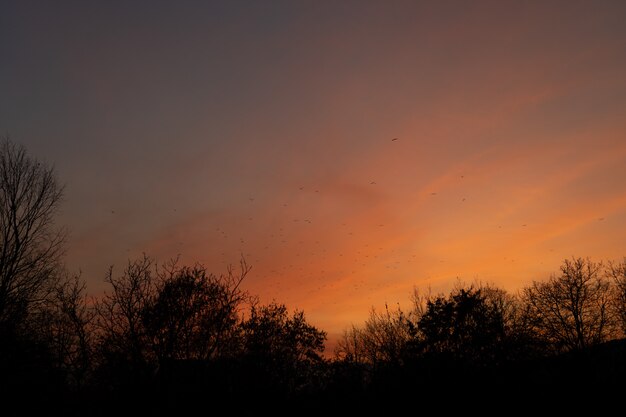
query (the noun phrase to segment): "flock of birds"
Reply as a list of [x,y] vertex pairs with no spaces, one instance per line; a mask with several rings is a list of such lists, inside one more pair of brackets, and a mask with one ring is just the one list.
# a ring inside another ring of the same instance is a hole
[[[333,233],[333,239],[345,242],[343,248],[333,248],[333,242],[323,243],[316,228],[302,229],[317,222],[308,216],[303,218],[284,219],[284,224],[265,236],[256,236],[249,239],[239,236],[230,240],[239,244],[231,245],[232,252],[221,251],[221,262],[226,265],[232,260],[233,252],[237,250],[257,268],[257,277],[270,292],[278,290],[288,291],[297,288],[309,294],[329,288],[342,288],[349,291],[376,290],[387,286],[393,278],[393,271],[401,270],[403,265],[418,262],[417,254],[407,253],[400,249],[382,247],[377,241],[379,234],[375,233],[369,234],[348,219],[335,225],[334,232],[339,231],[343,238]],[[373,266],[378,270],[388,271],[375,282],[366,282],[362,272],[371,270]],[[214,230],[223,241],[230,239],[231,235],[223,226],[218,226]],[[320,189],[314,188],[309,190],[305,185],[299,185],[297,191],[320,193]],[[254,204],[257,200],[255,196],[248,196],[249,204]],[[375,226],[380,229],[385,227],[384,223],[376,222]],[[369,185],[374,186],[378,185],[377,180],[370,180]],[[289,207],[291,202],[283,202],[282,207]],[[400,139],[396,137],[390,140],[395,143]],[[430,196],[436,196],[438,192],[431,192]],[[253,221],[254,217],[248,217],[248,221]],[[468,199],[463,197],[461,203]]]
[[[313,227],[317,220],[310,216],[300,218],[293,218],[290,225],[287,219],[272,232],[263,235],[258,232],[258,228],[246,228],[239,224],[227,226],[221,225],[214,228],[215,234],[209,241],[213,242],[217,241],[216,246],[226,248],[220,251],[221,262],[227,266],[238,256],[243,256],[256,270],[255,277],[269,292],[286,291],[296,288],[310,294],[329,288],[357,291],[365,290],[370,291],[385,287],[394,276],[393,271],[400,270],[403,265],[419,261],[417,254],[408,252],[399,248],[386,248],[377,241],[379,235],[376,233],[357,235],[356,225],[348,219],[334,226],[335,231],[340,230],[344,235],[343,239],[334,234],[332,240],[339,240],[345,245],[341,248],[334,248],[335,241],[323,242],[324,237],[319,228]],[[378,271],[383,270],[388,271],[373,283],[365,278],[362,272],[371,270],[373,266]],[[242,230],[256,230],[257,232],[245,238],[241,233]],[[255,205],[257,201],[256,196],[249,196],[248,200],[251,205]],[[298,192],[309,192],[306,186],[302,185],[298,187]],[[371,180],[368,185],[377,186],[377,181]],[[255,218],[248,215],[247,222],[253,222]],[[283,202],[281,207],[289,207],[290,202]],[[434,197],[439,194],[433,190],[429,196]],[[378,228],[383,228],[385,223],[376,223]],[[314,193],[320,195],[320,189],[313,189]],[[468,197],[463,197],[460,203],[465,203]],[[390,140],[395,143],[399,138],[395,137]],[[529,225],[525,223],[520,226],[525,228]],[[464,179],[466,175],[460,175],[460,180]],[[497,225],[497,229],[502,229],[502,225]],[[116,214],[115,210],[111,210],[111,214]],[[602,221],[606,218],[602,217],[598,221]]]

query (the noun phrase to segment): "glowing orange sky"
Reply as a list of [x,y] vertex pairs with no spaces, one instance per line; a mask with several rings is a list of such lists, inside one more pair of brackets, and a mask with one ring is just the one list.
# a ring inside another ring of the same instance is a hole
[[245,287],[265,301],[274,299],[305,311],[310,321],[333,334],[366,318],[371,305],[407,303],[414,286],[445,292],[457,279],[490,281],[512,291],[557,271],[564,257],[577,256],[617,260],[626,254],[626,9],[623,2],[509,2],[435,2],[428,4],[361,2],[266,3],[244,7],[225,4],[175,6],[141,2],[124,10],[114,5],[30,8],[23,5],[0,6],[0,43],[4,63],[0,68],[0,127],[36,155],[54,163],[67,190],[61,220],[72,231],[66,260],[70,270],[82,269],[91,291],[99,293],[107,265],[123,266],[126,259],[146,253],[162,261],[179,254],[184,262],[200,261],[217,274],[244,255],[253,268]]

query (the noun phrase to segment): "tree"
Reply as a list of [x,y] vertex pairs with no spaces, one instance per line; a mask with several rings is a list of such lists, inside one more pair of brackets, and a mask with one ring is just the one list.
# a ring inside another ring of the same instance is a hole
[[155,287],[153,274],[154,262],[145,255],[140,259],[130,261],[121,277],[114,277],[112,266],[104,280],[111,285],[112,292],[104,294],[96,304],[96,326],[98,330],[98,342],[99,352],[104,365],[125,369],[134,377],[143,377],[150,367],[155,366],[153,353],[143,320],[144,312],[150,305],[155,296]]
[[[55,392],[62,387],[64,381],[57,377],[53,358],[45,340],[36,327],[39,317],[58,280],[60,259],[63,252],[65,232],[54,227],[54,218],[62,197],[62,188],[57,182],[53,168],[45,165],[28,155],[24,147],[13,143],[7,138],[0,138],[0,389],[7,411],[19,405],[25,414],[30,414],[17,399],[37,393],[40,398],[54,398]],[[36,402],[30,402],[26,407],[34,407]]]
[[614,334],[615,322],[611,310],[611,283],[603,274],[603,265],[584,258],[565,259],[560,269],[560,275],[551,277],[547,282],[536,282],[522,291],[528,317],[528,323],[537,335],[543,338],[557,350],[579,350],[605,341]]
[[85,291],[86,284],[78,275],[71,278],[67,277],[59,282],[54,289],[52,296],[47,301],[39,319],[40,327],[39,331],[44,337],[58,368],[62,369],[67,376],[69,383],[74,386],[82,386],[92,366],[93,335],[92,328],[94,313],[93,309],[89,307]]
[[228,274],[217,276],[208,273],[202,265],[178,268],[174,263],[164,273],[156,290],[156,296],[144,309],[142,318],[147,334],[160,363],[165,360],[178,359],[194,359],[207,360],[231,354],[236,348],[239,318],[238,314],[242,303],[247,299],[247,293],[239,287],[251,268],[242,259],[239,274],[228,268]]
[[4,137],[0,143],[0,327],[23,323],[29,310],[36,304],[44,300],[54,286],[60,257],[63,252],[65,233],[62,229],[55,228],[53,221],[63,194],[63,189],[57,182],[54,169],[39,162],[28,155],[24,147],[15,144]]
[[372,364],[389,363],[400,364],[408,343],[416,337],[416,327],[414,321],[414,311],[406,315],[398,305],[397,310],[390,310],[386,304],[383,313],[372,309],[369,317],[362,328],[354,326],[344,332],[343,338],[339,340],[335,353],[337,359],[350,362]]
[[334,354],[337,361],[362,364],[367,363],[370,355],[367,354],[365,347],[363,329],[353,324],[347,330],[346,328],[337,343]]
[[473,361],[474,363],[485,362],[492,362],[498,359],[500,350],[507,336],[507,317],[506,310],[508,302],[503,291],[488,287],[459,288],[453,291],[448,297],[438,296],[427,301],[426,310],[419,320],[418,325],[421,339],[419,342],[424,352],[442,354],[448,354],[455,358]]
[[295,311],[290,315],[284,304],[271,303],[263,306],[252,304],[249,318],[242,323],[244,342],[244,356],[260,373],[262,383],[269,384],[262,388],[281,388],[291,392],[297,391],[308,385],[316,367],[324,361],[322,355],[326,338],[326,333],[309,324],[306,320],[303,311]]
[[620,263],[610,262],[607,269],[607,274],[613,281],[615,287],[614,308],[618,319],[621,325],[622,335],[626,335],[626,257]]
[[125,379],[132,383],[146,382],[158,372],[165,379],[170,372],[185,366],[180,362],[201,361],[206,362],[221,357],[238,354],[241,350],[240,331],[240,310],[248,295],[239,286],[250,270],[245,261],[241,260],[241,272],[237,274],[229,267],[227,275],[216,276],[208,273],[202,265],[178,267],[175,259],[160,268],[151,258],[145,256],[141,259],[130,261],[120,277],[115,277],[111,268],[106,278],[111,287],[111,292],[106,292],[96,304],[96,324],[100,374],[104,379],[111,378],[113,382]]

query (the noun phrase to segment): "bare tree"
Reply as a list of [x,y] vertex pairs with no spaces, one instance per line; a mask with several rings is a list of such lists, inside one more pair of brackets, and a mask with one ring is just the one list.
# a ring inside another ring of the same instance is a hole
[[45,338],[57,366],[64,370],[68,377],[69,383],[75,386],[83,385],[91,366],[93,342],[92,322],[95,314],[87,299],[85,282],[80,279],[80,274],[73,277],[68,277],[58,283],[51,297],[47,300],[46,305],[39,318],[41,333]]
[[402,360],[402,356],[408,343],[415,338],[416,328],[412,317],[413,313],[405,314],[399,306],[394,310],[390,310],[386,304],[384,311],[380,312],[374,309],[370,310],[370,315],[362,328],[353,326],[345,331],[342,339],[338,343],[335,353],[337,359],[353,362],[373,364],[382,363],[398,363]]
[[112,291],[105,294],[96,304],[96,324],[98,331],[98,339],[99,351],[107,361],[122,361],[129,365],[133,372],[142,370],[148,365],[153,356],[143,321],[143,315],[155,296],[154,274],[156,271],[154,261],[145,255],[141,259],[130,261],[120,277],[114,277],[112,266],[104,280],[111,285]]
[[613,281],[615,287],[614,306],[617,318],[620,322],[622,331],[622,335],[626,335],[626,257],[625,259],[618,263],[614,262],[610,262],[607,268],[607,274]]
[[365,337],[362,329],[353,324],[347,329],[345,329],[341,337],[338,341],[334,352],[336,360],[354,363],[367,363],[368,356],[364,344]]
[[130,262],[120,277],[114,277],[112,267],[105,280],[112,288],[96,304],[96,324],[101,364],[113,369],[130,371],[134,377],[143,377],[165,365],[170,365],[175,360],[207,360],[238,353],[240,342],[238,338],[241,308],[248,295],[239,286],[251,269],[242,259],[239,274],[229,267],[226,275],[216,276],[208,273],[203,266],[179,267],[175,259],[160,268],[152,259],[144,255],[141,259]]
[[20,323],[25,317],[26,313],[34,304],[44,300],[54,286],[59,259],[62,254],[65,235],[64,231],[54,227],[53,219],[62,197],[62,188],[57,182],[53,168],[39,162],[28,155],[24,147],[15,144],[7,138],[2,138],[0,144],[0,323]]
[[558,350],[578,350],[608,340],[614,333],[614,321],[611,312],[611,282],[603,276],[603,265],[584,258],[575,258],[563,261],[560,276],[553,276],[546,282],[534,282],[531,286],[524,289],[523,296],[529,316],[528,322],[537,334],[544,338]]

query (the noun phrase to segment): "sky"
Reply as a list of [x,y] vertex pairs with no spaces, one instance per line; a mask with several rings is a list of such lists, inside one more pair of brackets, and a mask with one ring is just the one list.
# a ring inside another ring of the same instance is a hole
[[0,2],[0,133],[25,146],[32,156],[53,165],[66,192],[56,223],[70,230],[65,261],[68,270],[81,271],[91,294],[101,295],[108,266],[120,273],[128,261],[145,253],[161,263],[178,256],[184,265],[199,262],[218,275],[244,257],[252,269],[243,286],[266,303],[275,300],[305,311],[308,321],[328,332],[331,339],[351,324],[361,324],[373,306],[407,305],[414,290],[448,291],[456,282],[488,282],[514,292],[557,271],[564,259],[577,255],[597,260],[621,260],[626,254],[626,8],[624,1],[262,1],[132,1]]

